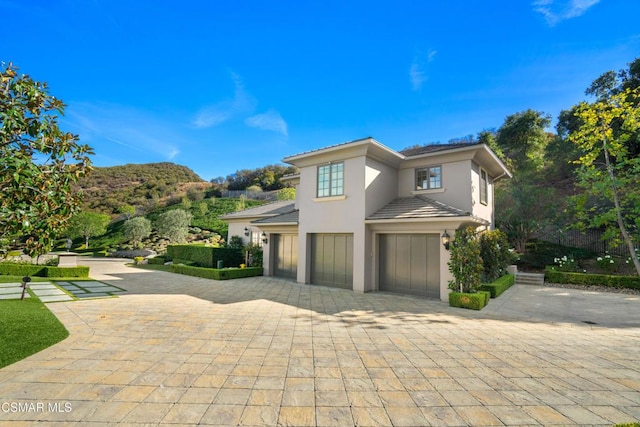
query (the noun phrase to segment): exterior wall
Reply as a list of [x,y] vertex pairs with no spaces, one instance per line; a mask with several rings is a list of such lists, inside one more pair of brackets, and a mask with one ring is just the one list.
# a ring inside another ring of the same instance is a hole
[[[467,212],[471,212],[473,208],[472,203],[472,187],[473,183],[471,171],[471,160],[461,160],[450,162],[443,162],[431,157],[427,159],[416,159],[408,161],[400,168],[398,175],[398,195],[401,197],[409,197],[415,195],[423,195]],[[442,165],[442,189],[415,191],[415,170],[418,168]]]
[[228,232],[226,241],[229,242],[232,236],[237,236],[241,237],[244,244],[250,243],[251,233],[250,236],[245,236],[244,231],[245,226],[254,233],[259,233],[263,232],[259,228],[249,222],[255,218],[251,218],[249,219],[237,220],[231,221],[227,220],[228,224]]
[[473,162],[471,173],[472,173],[472,204],[473,208],[472,213],[476,216],[484,219],[490,222],[493,228],[494,220],[494,214],[493,210],[494,204],[494,189],[493,182],[489,173],[485,170],[487,173],[488,182],[487,195],[487,204],[480,203],[480,187],[481,183],[480,178],[480,174],[481,166]]

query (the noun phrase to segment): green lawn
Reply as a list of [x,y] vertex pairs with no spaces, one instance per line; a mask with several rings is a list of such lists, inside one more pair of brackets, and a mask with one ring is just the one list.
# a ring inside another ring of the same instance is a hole
[[0,368],[11,364],[23,359],[65,339],[70,334],[60,322],[38,298],[33,297],[23,300],[0,300],[0,350]]

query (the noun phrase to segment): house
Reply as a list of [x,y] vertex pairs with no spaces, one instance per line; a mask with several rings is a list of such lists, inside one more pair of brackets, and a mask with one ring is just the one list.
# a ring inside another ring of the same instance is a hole
[[449,252],[442,243],[442,236],[453,236],[457,228],[468,226],[491,228],[494,224],[494,182],[512,175],[486,144],[470,143],[426,146],[397,152],[369,137],[286,157],[283,161],[299,168],[299,174],[286,177],[296,189],[296,202],[280,202],[222,216],[229,224],[229,236],[238,235],[248,240],[263,242],[264,275],[293,278],[299,283],[339,287],[361,292],[384,291],[423,296],[448,300],[448,282],[453,278],[448,269]]

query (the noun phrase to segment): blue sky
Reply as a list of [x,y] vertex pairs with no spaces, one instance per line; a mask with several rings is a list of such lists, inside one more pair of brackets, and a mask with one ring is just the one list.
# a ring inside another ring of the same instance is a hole
[[94,164],[98,166],[170,161],[190,167],[205,180],[232,173],[238,169],[260,167],[299,152],[369,136],[394,149],[460,137],[500,126],[507,115],[530,108],[556,116],[559,112],[584,99],[584,89],[604,71],[620,69],[640,55],[640,0],[418,1],[274,1],[0,0],[3,29],[0,61],[15,63],[21,71],[49,84],[51,93],[68,104],[62,127],[81,136],[81,141],[95,148]]

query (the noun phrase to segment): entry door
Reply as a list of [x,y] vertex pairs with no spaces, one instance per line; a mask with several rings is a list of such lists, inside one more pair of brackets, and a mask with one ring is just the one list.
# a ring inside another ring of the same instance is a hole
[[298,235],[294,234],[272,234],[271,238],[273,242],[274,256],[273,264],[274,268],[274,276],[296,279],[297,275],[297,247]]
[[436,298],[440,298],[439,238],[438,234],[380,234],[379,239],[379,290]]
[[353,234],[313,234],[311,237],[311,283],[315,284],[349,289],[353,288]]

